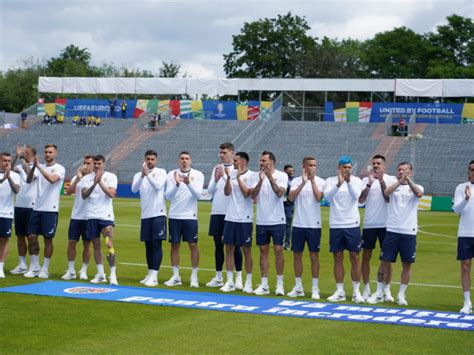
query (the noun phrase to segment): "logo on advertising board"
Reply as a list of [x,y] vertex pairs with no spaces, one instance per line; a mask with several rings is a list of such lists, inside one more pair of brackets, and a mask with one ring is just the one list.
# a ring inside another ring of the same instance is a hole
[[69,294],[101,294],[113,292],[117,291],[117,289],[106,288],[94,287],[87,287],[81,286],[83,287],[76,287],[64,289],[64,293],[65,292]]

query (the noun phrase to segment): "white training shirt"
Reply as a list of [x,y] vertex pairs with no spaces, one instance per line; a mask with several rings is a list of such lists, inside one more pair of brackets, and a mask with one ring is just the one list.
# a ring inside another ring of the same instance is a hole
[[[458,230],[458,237],[474,237],[474,184],[470,182],[464,182],[466,183],[459,184],[456,188],[454,198],[454,203],[453,210],[460,215],[460,218]],[[465,192],[466,186],[470,186],[471,196],[467,202],[465,199]]]
[[329,222],[330,228],[354,228],[360,226],[360,216],[358,208],[358,199],[362,191],[362,182],[359,177],[351,176],[349,185],[345,180],[339,188],[337,186],[339,180],[337,176],[327,178],[324,189],[324,194],[325,198],[330,204],[330,218]]
[[[15,194],[11,188],[9,181],[5,180],[0,185],[0,218],[14,219],[14,198]],[[13,182],[18,185],[21,185],[21,180],[19,174],[18,174],[10,170],[10,176]],[[3,179],[5,173],[0,173],[0,179]]]
[[154,167],[145,177],[142,177],[142,172],[139,172],[134,175],[131,190],[135,193],[139,191],[140,195],[141,209],[141,219],[151,218],[159,216],[166,216],[165,185],[166,187],[167,174],[165,170],[161,168]]
[[[293,219],[293,227],[304,228],[322,228],[321,213],[320,202],[317,201],[314,195],[311,181],[307,179],[307,181],[295,200],[295,211]],[[292,179],[291,186],[290,192],[295,190],[302,184],[302,176]],[[325,182],[325,180],[315,175],[314,180],[319,190],[323,193]]]
[[[237,178],[237,171],[233,171],[231,174],[231,183],[232,191],[230,196],[230,202],[227,209],[225,220],[228,221],[240,223],[253,223],[253,201],[251,197],[244,197],[239,185]],[[247,188],[254,188],[258,181],[258,174],[248,170],[244,174],[240,176],[240,179]]]
[[[400,185],[390,196],[389,194],[390,199],[387,210],[387,231],[403,234],[416,235],[418,227],[417,218],[417,209],[419,200],[408,185]],[[422,194],[424,192],[424,188],[420,185],[416,185]]]
[[235,170],[233,164],[228,165],[226,164],[219,164],[223,170],[224,174],[219,180],[216,184],[214,176],[216,167],[213,168],[210,180],[207,189],[208,193],[213,195],[213,198],[211,211],[211,215],[225,215],[230,201],[230,196],[225,196],[224,192],[224,188],[227,178],[227,176],[224,171],[225,168],[229,169],[231,173]]
[[[98,183],[87,200],[87,205],[85,218],[86,220],[91,219],[107,220],[114,221],[113,199],[106,195]],[[115,174],[108,172],[104,172],[101,180],[107,188],[117,188],[118,183],[117,177]],[[87,175],[84,179],[82,188],[90,188],[94,184],[95,172]]]
[[166,198],[171,201],[169,213],[169,218],[176,219],[186,219],[197,220],[197,202],[201,195],[203,190],[204,180],[204,176],[199,170],[192,169],[187,173],[190,180],[189,186],[182,182],[177,187],[174,177],[175,170],[178,174],[182,174],[178,168],[169,172],[167,177],[166,190],[165,194]]
[[[265,176],[259,193],[257,197],[257,214],[256,223],[259,225],[271,225],[286,224],[286,220],[283,203],[284,197],[284,193],[280,198],[275,194],[267,177]],[[288,185],[288,175],[281,171],[275,170],[272,176],[279,188],[283,188],[286,192]],[[257,184],[259,178],[257,172]]]
[[[364,229],[377,228],[386,228],[387,210],[388,204],[385,200],[381,189],[379,180],[375,179],[370,188],[365,203]],[[397,181],[396,177],[384,174],[383,177],[386,187]],[[369,182],[368,176],[362,179],[362,189],[364,189]]]
[[60,196],[61,190],[65,176],[65,168],[56,162],[55,164],[48,166],[44,164],[40,164],[43,169],[49,174],[59,176],[59,180],[53,184],[47,181],[45,177],[39,172],[38,168],[35,169],[34,175],[38,181],[37,184],[37,197],[35,205],[33,209],[36,211],[49,212],[58,212],[59,208]]
[[[37,179],[35,179],[29,184],[26,182],[27,178],[27,174],[23,168],[21,164],[20,164],[15,167],[19,171],[20,181],[21,181],[20,186],[20,190],[16,196],[15,207],[28,208],[32,209],[35,205],[37,194]],[[31,169],[34,163],[27,164]]]
[[[85,220],[86,218],[87,200],[82,199],[81,191],[83,186],[85,185],[83,183],[84,179],[89,175],[85,175],[77,184],[75,193],[73,206],[71,214],[71,219],[80,220]],[[74,176],[71,181],[71,185],[72,184],[77,180],[77,176]]]

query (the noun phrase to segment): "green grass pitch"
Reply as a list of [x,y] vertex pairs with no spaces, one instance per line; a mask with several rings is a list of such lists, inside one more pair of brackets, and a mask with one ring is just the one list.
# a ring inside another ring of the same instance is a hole
[[[418,328],[405,326],[379,325],[312,319],[302,319],[131,304],[0,293],[0,353],[32,352],[39,353],[346,353],[441,353],[473,354],[474,349],[474,337],[471,332]],[[453,213],[420,212],[417,257],[407,295],[410,308],[458,312],[463,300],[460,286],[459,264],[456,260],[456,236],[458,217]],[[144,246],[139,241],[140,208],[138,199],[117,199],[115,203],[116,223],[115,246],[118,264],[117,272],[120,285],[140,286],[138,282],[146,273]],[[219,292],[204,286],[214,275],[213,239],[207,236],[210,202],[200,202],[199,209],[200,291]],[[67,230],[72,204],[72,197],[63,197],[53,259],[50,267],[51,279],[59,280],[67,266],[66,258]],[[320,257],[321,264],[320,281],[321,296],[325,298],[335,290],[332,268],[332,256],[328,251],[328,208],[323,208],[324,223]],[[36,282],[7,272],[17,264],[16,241],[14,237],[10,241],[10,251],[5,267],[7,277],[0,280],[0,287]],[[160,288],[171,274],[168,242],[164,243],[164,256],[159,276]],[[290,291],[294,283],[291,252],[285,251],[285,291]],[[307,293],[312,288],[309,272],[309,258],[305,252],[304,286]],[[254,246],[254,288],[259,281],[258,250]],[[181,256],[181,266],[190,267],[188,247],[183,245]],[[190,269],[182,269],[183,289],[188,289]],[[375,279],[378,262],[376,252],[373,257],[371,278]],[[274,263],[271,259],[270,285],[273,290],[275,282]],[[397,263],[394,269],[394,283],[399,281],[400,267]],[[346,292],[351,290],[350,275],[346,272]],[[89,277],[96,272],[93,261],[89,268]],[[398,284],[392,284],[392,294],[398,292]],[[80,268],[80,256],[76,261],[76,269]],[[346,271],[349,267],[349,261],[346,255]],[[381,304],[391,307],[396,305]]]

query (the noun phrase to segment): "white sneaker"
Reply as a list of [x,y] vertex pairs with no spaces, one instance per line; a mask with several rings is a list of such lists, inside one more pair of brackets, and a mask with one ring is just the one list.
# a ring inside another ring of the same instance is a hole
[[246,283],[245,286],[242,291],[245,293],[252,294],[253,292],[253,287],[251,283]]
[[460,313],[467,314],[471,314],[472,312],[472,303],[470,303],[464,302],[464,304],[461,310],[460,309]]
[[106,283],[107,281],[106,275],[98,273],[95,276],[90,282],[95,284],[100,283]]
[[336,291],[335,293],[327,298],[328,301],[333,302],[338,302],[345,301],[346,299],[345,293],[343,290],[342,292]]
[[236,288],[233,282],[231,282],[227,281],[224,286],[223,285],[220,289],[220,291],[225,292],[232,292],[236,290]]
[[79,278],[81,280],[88,280],[88,277],[86,272],[81,270]]
[[113,285],[118,286],[119,285],[117,279],[116,275],[110,275],[109,277],[110,283],[110,285]]
[[25,264],[20,264],[15,267],[15,268],[10,271],[11,274],[25,274],[28,270],[27,265]]
[[139,281],[141,284],[145,284],[149,279],[150,275],[148,274],[147,274],[144,279],[143,279]]
[[240,278],[236,278],[235,287],[236,290],[243,290],[243,288],[242,279]]
[[34,269],[30,267],[30,268],[27,272],[22,275],[27,278],[31,278],[38,277],[39,273],[40,273],[40,269]]
[[156,287],[158,284],[158,280],[150,278],[148,278],[144,284],[145,286],[150,287]]
[[199,288],[199,284],[198,279],[197,277],[192,277],[191,275],[190,283],[190,287],[193,288]]
[[270,294],[270,292],[268,286],[266,287],[259,285],[253,292],[254,294],[259,295],[266,295]]
[[300,297],[304,297],[304,292],[303,288],[299,288],[295,286],[287,295],[289,297],[293,298]]
[[373,294],[365,301],[369,304],[375,304],[384,302],[384,297],[383,295],[379,295],[376,293]]
[[315,300],[319,300],[320,298],[320,290],[317,288],[313,288],[312,290],[312,294],[311,298]]
[[45,279],[49,278],[50,275],[48,270],[43,268],[43,270],[42,268],[38,275],[39,278]]
[[354,291],[352,298],[352,302],[357,303],[365,303],[365,302],[360,292],[361,291],[356,291],[355,293]]
[[181,279],[180,277],[176,277],[172,276],[168,281],[164,282],[164,285],[169,286],[169,287],[182,285]]
[[283,283],[278,283],[276,284],[275,295],[279,295],[284,296],[285,294],[284,290],[284,286]]
[[5,274],[3,269],[1,270],[0,271],[0,278],[5,278]]
[[207,283],[206,284],[207,287],[220,287],[224,286],[224,283],[222,278],[218,278],[217,276],[212,279],[212,280]]
[[362,294],[362,298],[363,298],[366,303],[367,301],[371,296],[371,292],[370,289],[365,289],[364,287],[364,290]]
[[385,291],[384,289],[384,296],[385,302],[394,302],[394,299],[391,293],[390,289],[386,289]]
[[76,277],[76,273],[75,271],[71,271],[67,270],[65,274],[61,277],[64,280],[69,280],[76,279],[77,275]]
[[399,303],[397,304],[403,306],[407,306],[408,304],[406,299],[404,295],[402,295],[398,294],[396,302]]

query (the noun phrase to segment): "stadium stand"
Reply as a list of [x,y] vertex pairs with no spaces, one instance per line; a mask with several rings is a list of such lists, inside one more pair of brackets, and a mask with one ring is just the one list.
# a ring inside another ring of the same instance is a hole
[[[14,147],[19,144],[30,144],[38,148],[51,141],[59,146],[59,160],[66,168],[68,177],[72,177],[85,153],[101,153],[107,156],[110,170],[117,173],[121,182],[130,182],[133,176],[140,168],[144,152],[148,149],[157,150],[159,157],[159,165],[168,171],[176,168],[178,153],[185,149],[192,153],[195,168],[202,171],[208,181],[213,167],[218,161],[218,147],[221,142],[232,141],[237,149],[247,151],[251,156],[250,169],[258,170],[258,155],[265,149],[271,150],[277,156],[277,168],[282,169],[287,162],[298,168],[304,155],[314,155],[318,160],[318,174],[325,178],[335,174],[337,156],[350,154],[355,162],[355,169],[358,175],[366,175],[366,165],[372,155],[378,153],[383,136],[376,133],[382,131],[381,124],[367,123],[307,122],[294,122],[274,120],[266,121],[173,120],[168,122],[157,132],[145,131],[138,120],[103,120],[103,126],[96,128],[73,127],[69,124],[52,127],[37,124],[26,130],[10,130],[0,138],[0,150],[14,151]],[[397,162],[415,161],[415,180],[425,187],[425,194],[452,195],[454,187],[466,179],[466,162],[474,157],[474,125],[439,125],[430,124],[422,126],[422,139],[410,141],[402,137],[396,137],[398,153],[391,160],[388,172],[394,175]]]

